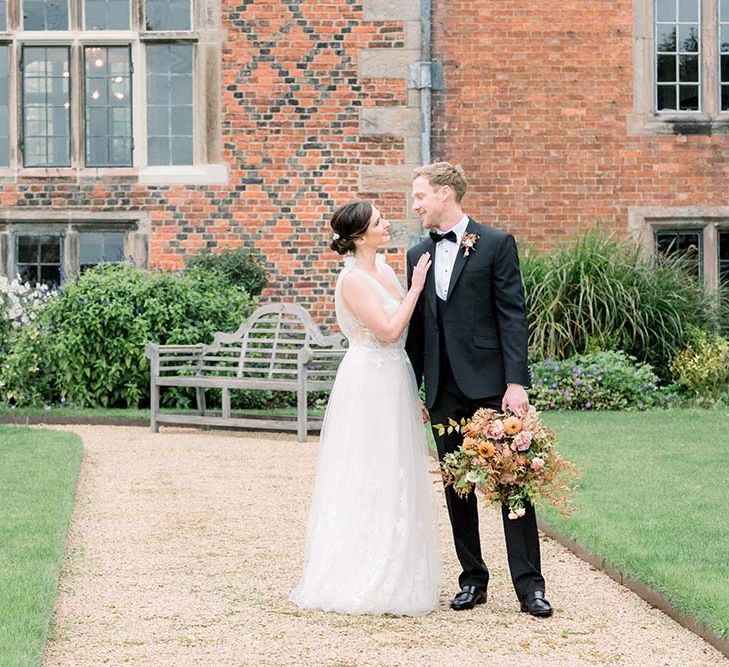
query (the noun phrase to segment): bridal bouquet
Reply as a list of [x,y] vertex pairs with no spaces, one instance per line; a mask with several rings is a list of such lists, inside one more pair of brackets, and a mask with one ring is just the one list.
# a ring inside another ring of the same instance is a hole
[[463,436],[463,444],[454,452],[446,454],[441,464],[445,484],[451,484],[460,496],[467,496],[475,487],[480,490],[488,501],[509,506],[509,519],[517,519],[525,514],[525,504],[544,500],[565,510],[568,497],[578,473],[574,465],[557,454],[555,433],[542,424],[538,412],[532,407],[522,416],[481,408],[469,419],[458,422],[449,418],[449,425],[435,424],[440,434],[458,432]]

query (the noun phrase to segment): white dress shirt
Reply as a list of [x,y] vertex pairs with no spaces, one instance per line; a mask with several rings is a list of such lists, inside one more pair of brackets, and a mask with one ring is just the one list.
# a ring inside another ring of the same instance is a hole
[[438,242],[435,249],[434,270],[435,287],[437,296],[443,300],[447,298],[449,285],[453,269],[462,238],[465,233],[469,218],[465,214],[462,219],[451,229],[456,235],[456,242],[444,239]]

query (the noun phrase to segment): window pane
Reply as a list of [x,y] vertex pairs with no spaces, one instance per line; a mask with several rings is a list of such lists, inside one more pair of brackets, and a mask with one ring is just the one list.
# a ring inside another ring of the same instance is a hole
[[83,233],[79,235],[80,253],[80,266],[81,270],[102,263],[115,263],[123,261],[124,257],[124,232],[100,232],[98,233]]
[[147,46],[147,99],[148,163],[152,165],[193,164],[193,80],[192,76],[193,58],[193,46],[185,44],[162,44]]
[[67,0],[23,0],[23,28],[26,30],[41,30],[45,31],[58,30],[68,30],[68,5]]
[[698,46],[699,44],[698,27],[695,25],[679,25],[679,47],[682,52],[695,53],[699,50]]
[[[729,53],[729,22],[721,25],[720,29],[721,51]],[[726,19],[729,21],[729,15]]]
[[9,68],[8,64],[9,50],[8,45],[0,45],[0,166],[9,166],[9,160]]
[[33,283],[40,282],[49,285],[59,285],[61,281],[62,236],[43,236],[25,235],[16,237],[16,255],[17,261],[16,270],[24,281]]
[[695,111],[699,109],[699,87],[697,86],[679,85],[679,110]]
[[721,85],[721,108],[723,112],[729,110],[729,85]]
[[676,25],[663,25],[659,24],[656,28],[656,48],[657,52],[663,52],[674,53],[676,50]]
[[7,0],[0,0],[0,31],[4,31],[7,30]]
[[23,122],[24,166],[68,166],[70,162],[70,96],[69,51],[67,47],[23,47]]
[[699,19],[699,0],[679,0],[679,21],[684,22],[697,22]]
[[676,85],[659,85],[657,88],[657,110],[676,110]]
[[37,263],[39,258],[39,243],[37,237],[19,237],[17,244],[17,261],[23,263]]
[[657,55],[657,80],[660,82],[676,82],[676,55]]
[[131,140],[132,134],[130,50],[127,46],[111,47],[90,46],[85,48],[85,97],[86,165],[91,167],[114,166],[130,166],[132,162]]
[[111,30],[124,30],[130,28],[130,11],[129,0],[86,0],[84,9],[85,15],[85,27],[88,29]]
[[660,22],[675,22],[676,18],[676,0],[656,0],[656,20]]
[[679,58],[679,81],[684,82],[698,82],[699,71],[698,56],[681,55]]
[[[729,290],[729,231],[720,231],[718,235],[719,251],[719,267],[720,281],[725,290]],[[729,296],[728,292],[725,296]]]
[[669,257],[679,257],[684,260],[687,270],[698,279],[703,273],[701,249],[701,232],[692,230],[658,230],[655,234],[656,250],[658,254]]
[[39,282],[51,286],[57,286],[61,284],[61,269],[60,265],[58,266],[44,264],[39,266]]
[[151,31],[158,30],[189,30],[191,27],[191,13],[190,0],[147,0],[146,5],[146,29]]

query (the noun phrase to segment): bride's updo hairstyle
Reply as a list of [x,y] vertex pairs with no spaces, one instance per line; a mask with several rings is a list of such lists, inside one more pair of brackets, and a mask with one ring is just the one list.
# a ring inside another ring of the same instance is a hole
[[363,236],[366,232],[373,213],[373,206],[368,200],[355,200],[338,208],[333,215],[330,222],[332,233],[330,248],[339,254],[344,255],[355,250],[355,240]]

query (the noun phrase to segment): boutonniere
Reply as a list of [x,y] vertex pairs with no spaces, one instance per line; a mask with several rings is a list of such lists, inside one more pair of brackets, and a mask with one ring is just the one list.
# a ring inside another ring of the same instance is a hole
[[463,254],[467,257],[474,248],[477,242],[480,237],[477,233],[464,233],[461,242],[461,246],[464,252]]

